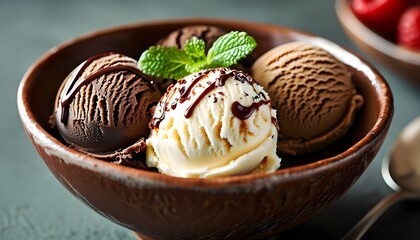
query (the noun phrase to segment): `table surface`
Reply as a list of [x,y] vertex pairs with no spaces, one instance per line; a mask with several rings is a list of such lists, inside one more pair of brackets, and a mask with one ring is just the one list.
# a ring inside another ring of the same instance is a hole
[[[66,191],[49,171],[30,143],[23,129],[16,109],[16,94],[20,80],[30,65],[50,48],[71,38],[99,29],[123,24],[161,19],[192,17],[211,17],[246,20],[286,26],[319,35],[357,52],[378,68],[390,84],[393,92],[395,104],[395,113],[390,130],[381,150],[366,171],[352,187],[349,191],[307,222],[278,236],[278,239],[339,239],[371,208],[381,199],[393,192],[382,179],[380,169],[382,159],[388,152],[399,133],[406,124],[420,114],[420,89],[408,83],[405,79],[390,72],[373,59],[360,52],[348,39],[338,23],[333,0],[269,0],[265,1],[233,0],[190,1],[186,0],[170,1],[155,0],[151,1],[135,0],[114,1],[108,0],[84,1],[80,0],[62,1],[37,1],[1,0],[0,5],[0,137],[0,239],[130,239],[134,239],[132,233],[97,214]],[[380,218],[365,235],[364,239],[419,239],[420,205],[416,202],[401,202],[393,207]]]

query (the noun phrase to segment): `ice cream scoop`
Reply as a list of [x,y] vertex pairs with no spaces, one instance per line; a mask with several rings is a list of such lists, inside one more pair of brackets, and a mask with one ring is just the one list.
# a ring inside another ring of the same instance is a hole
[[66,77],[57,95],[54,114],[55,125],[63,138],[68,144],[80,150],[100,157],[111,158],[116,157],[115,152],[123,149],[148,136],[149,132],[148,124],[151,117],[149,110],[153,105],[157,103],[161,95],[151,82],[137,67],[137,61],[124,55],[113,53],[103,53],[91,57],[82,63]]
[[278,151],[285,154],[296,155],[314,152],[326,147],[345,135],[352,125],[357,111],[363,104],[363,97],[357,93],[350,72],[343,63],[322,48],[304,42],[291,42],[277,47],[270,50],[257,59],[251,68],[252,74],[256,81],[264,87],[272,99],[274,107],[277,111],[279,131]]
[[164,46],[169,47],[167,46],[172,46],[178,48],[183,49],[187,40],[193,38],[191,37],[196,37],[205,41],[206,45],[206,52],[210,48],[215,41],[221,36],[227,33],[225,30],[213,26],[199,25],[193,25],[178,29],[172,32],[158,42],[158,45]]
[[[213,26],[201,25],[193,25],[177,29],[161,39],[156,44],[165,47],[175,47],[180,49],[184,48],[186,42],[193,37],[196,37],[200,39],[204,40],[206,53],[216,40],[221,36],[227,33],[225,30]],[[165,92],[169,85],[173,84],[177,81],[175,79],[159,78],[155,77],[153,80],[161,91]]]
[[251,76],[243,72],[224,68],[202,70],[186,77],[170,87],[155,108],[154,114],[150,124],[151,132],[147,140],[146,161],[150,167],[157,167],[161,173],[174,176],[207,178],[241,174],[253,172],[272,172],[279,168],[280,159],[276,154],[277,131],[275,110],[271,107],[271,101],[268,95],[259,84],[257,84]]

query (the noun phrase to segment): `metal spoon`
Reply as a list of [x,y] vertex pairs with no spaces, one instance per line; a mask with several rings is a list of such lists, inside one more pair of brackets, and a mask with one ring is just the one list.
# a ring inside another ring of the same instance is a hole
[[382,176],[385,181],[395,192],[379,202],[343,237],[343,240],[347,240],[360,239],[369,228],[383,213],[395,203],[407,199],[420,199],[420,115],[405,127],[397,139],[389,157],[384,157],[382,164]]

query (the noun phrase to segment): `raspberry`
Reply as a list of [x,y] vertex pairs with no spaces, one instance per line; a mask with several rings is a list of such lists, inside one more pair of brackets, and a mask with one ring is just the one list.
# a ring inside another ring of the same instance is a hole
[[397,30],[398,22],[400,17],[404,11],[407,4],[406,0],[353,0],[351,3],[352,10],[358,19],[363,23],[369,28],[383,37],[391,41],[395,41],[397,37]]
[[401,17],[398,26],[398,44],[407,48],[420,50],[420,6],[415,6],[417,7],[412,7],[405,11]]

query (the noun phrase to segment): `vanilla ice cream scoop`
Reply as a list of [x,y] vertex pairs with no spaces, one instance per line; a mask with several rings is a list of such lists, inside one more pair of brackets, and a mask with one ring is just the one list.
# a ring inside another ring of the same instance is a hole
[[251,69],[252,75],[258,83],[264,87],[272,99],[274,107],[278,113],[279,134],[278,151],[290,155],[298,155],[317,151],[326,147],[345,135],[352,125],[356,112],[363,105],[363,97],[357,93],[350,72],[342,62],[323,49],[312,44],[301,42],[291,42],[272,49],[256,60]]
[[243,72],[224,68],[207,69],[183,78],[169,88],[156,107],[150,124],[151,132],[147,141],[146,160],[149,167],[157,167],[161,173],[174,176],[207,178],[243,174],[253,172],[272,172],[279,168],[280,159],[276,154],[277,134],[275,110],[271,107],[271,101],[268,95],[259,84],[257,84],[251,76]]

